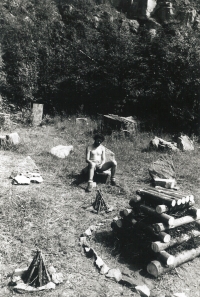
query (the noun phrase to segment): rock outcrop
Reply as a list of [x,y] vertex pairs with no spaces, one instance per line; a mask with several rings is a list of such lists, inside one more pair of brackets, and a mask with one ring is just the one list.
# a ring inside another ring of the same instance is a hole
[[164,23],[175,20],[178,21],[181,25],[185,25],[189,27],[195,26],[195,28],[200,28],[199,21],[199,16],[195,7],[190,2],[186,0],[181,2],[182,1],[166,0],[96,0],[96,4],[109,4],[119,10],[127,14],[128,18],[138,20],[152,18],[161,23]]

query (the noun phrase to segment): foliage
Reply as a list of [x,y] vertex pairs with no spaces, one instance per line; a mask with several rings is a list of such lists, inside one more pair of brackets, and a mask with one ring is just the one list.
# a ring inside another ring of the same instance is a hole
[[171,24],[164,24],[154,37],[144,30],[141,23],[139,34],[134,33],[129,21],[124,14],[118,12],[109,5],[96,5],[95,1],[91,0],[56,1],[46,0],[41,1],[37,0],[5,0],[0,6],[0,25],[1,41],[0,82],[3,94],[11,101],[23,106],[28,102],[33,101],[44,103],[48,112],[54,112],[77,113],[81,106],[84,113],[94,114],[113,113],[124,115],[135,115],[147,122],[148,128],[152,129],[159,126],[165,129],[176,129],[191,133],[197,132],[199,125],[199,85],[200,81],[199,64],[199,32],[189,28]]

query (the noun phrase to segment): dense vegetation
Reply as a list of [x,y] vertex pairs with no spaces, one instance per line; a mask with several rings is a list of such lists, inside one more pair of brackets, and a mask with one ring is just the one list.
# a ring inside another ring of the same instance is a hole
[[0,57],[0,85],[4,98],[19,105],[23,105],[31,101],[43,102],[50,111],[60,110],[70,113],[81,111],[91,114],[111,112],[126,115],[134,115],[150,123],[152,128],[158,125],[165,129],[175,129],[190,133],[197,132],[199,125],[198,121],[200,110],[200,46],[199,32],[193,28],[181,27],[175,23],[162,26],[155,37],[151,37],[141,24],[139,32],[135,32],[124,15],[108,5],[97,5],[91,0],[73,0],[73,5],[62,3],[66,1],[34,0],[5,0],[0,6]]

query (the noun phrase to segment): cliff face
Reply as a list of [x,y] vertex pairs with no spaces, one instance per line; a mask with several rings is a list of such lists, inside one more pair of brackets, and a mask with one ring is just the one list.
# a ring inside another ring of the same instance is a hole
[[200,9],[200,5],[195,2],[191,2],[188,0],[171,0],[167,1],[163,0],[95,0],[96,4],[109,4],[122,11],[126,13],[128,18],[133,19],[143,19],[154,18],[158,22],[162,24],[176,20],[181,25],[193,26],[196,28],[200,28],[200,17],[197,11]]

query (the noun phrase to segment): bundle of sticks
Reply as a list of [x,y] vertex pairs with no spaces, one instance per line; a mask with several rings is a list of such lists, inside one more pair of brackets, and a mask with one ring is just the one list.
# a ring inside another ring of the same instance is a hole
[[28,269],[24,274],[22,278],[25,284],[35,287],[40,287],[47,284],[47,283],[51,281],[49,274],[45,265],[43,256],[41,251],[38,249]]
[[146,234],[150,235],[152,239],[151,248],[151,252],[153,251],[156,259],[151,261],[147,266],[147,271],[152,275],[156,277],[200,255],[200,247],[198,247],[183,251],[175,256],[166,251],[191,239],[200,236],[200,231],[190,228],[189,232],[180,236],[172,238],[170,234],[171,230],[184,225],[192,223],[198,224],[198,220],[200,220],[200,210],[194,207],[195,202],[193,194],[182,194],[169,189],[147,187],[147,188],[136,190],[136,196],[131,199],[129,204],[132,208],[121,210],[120,213],[120,219],[113,221],[111,224],[112,229],[116,232],[122,232],[127,228],[132,228],[136,231],[146,232]]

